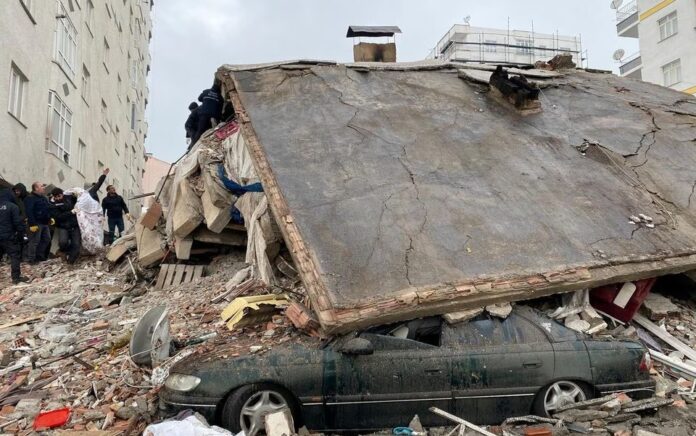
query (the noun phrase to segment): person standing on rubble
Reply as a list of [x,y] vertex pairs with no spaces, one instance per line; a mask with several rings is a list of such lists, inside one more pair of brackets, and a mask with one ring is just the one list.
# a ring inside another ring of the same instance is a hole
[[67,262],[72,265],[77,261],[81,248],[81,233],[75,210],[75,198],[71,195],[65,195],[63,189],[56,188],[51,191],[52,197],[50,204],[50,213],[51,217],[55,223],[59,246],[60,250],[67,256]]
[[98,192],[103,184],[106,178],[110,171],[108,167],[102,171],[104,172],[99,177],[97,182],[93,183],[88,191],[90,196],[96,201],[99,202],[100,200],[98,194]]
[[221,93],[221,88],[220,83],[216,80],[211,88],[203,91],[197,99],[203,104],[197,109],[198,118],[196,131],[191,141],[191,148],[206,131],[212,127],[212,119],[219,121],[221,117],[223,104],[223,99]]
[[34,264],[38,262],[47,260],[45,253],[50,245],[51,239],[49,226],[50,222],[49,206],[49,202],[45,195],[45,185],[39,181],[32,184],[32,192],[25,198],[25,208],[27,216],[27,224],[29,231],[29,239],[27,249],[27,259],[30,264]]
[[122,196],[118,195],[114,186],[110,184],[107,188],[107,195],[101,203],[103,211],[106,214],[109,231],[109,239],[112,244],[115,239],[115,230],[117,227],[119,234],[119,238],[123,235],[124,225],[123,214],[125,213],[127,217],[130,221],[131,217],[128,208]]
[[15,203],[13,192],[9,190],[0,191],[0,249],[6,253],[10,259],[11,265],[11,277],[13,285],[22,282],[28,282],[27,278],[21,276],[21,243],[25,236],[26,227],[21,218],[19,208]]
[[190,113],[185,123],[185,127],[187,143],[189,151],[193,144],[192,139],[196,133],[198,122],[198,110],[199,106],[196,102],[192,102],[188,107]]

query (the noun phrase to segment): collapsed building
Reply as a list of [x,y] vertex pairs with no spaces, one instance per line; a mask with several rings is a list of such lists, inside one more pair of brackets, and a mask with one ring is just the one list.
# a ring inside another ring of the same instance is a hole
[[139,258],[145,265],[161,261],[169,251],[182,261],[219,245],[247,246],[247,262],[254,264],[256,278],[273,286],[278,274],[297,271],[306,292],[305,302],[325,332],[334,333],[373,325],[675,273],[696,269],[696,205],[692,205],[696,176],[696,98],[658,86],[597,71],[510,68],[441,62],[341,64],[321,61],[290,61],[258,65],[222,66],[216,75],[237,118],[209,131],[161,184],[160,205],[143,217],[130,244],[138,246]]

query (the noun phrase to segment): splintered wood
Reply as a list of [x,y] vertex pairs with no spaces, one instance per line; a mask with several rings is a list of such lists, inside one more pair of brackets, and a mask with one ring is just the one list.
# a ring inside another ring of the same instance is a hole
[[190,283],[199,280],[203,275],[203,265],[163,264],[160,269],[155,288],[165,290],[169,289],[183,283]]

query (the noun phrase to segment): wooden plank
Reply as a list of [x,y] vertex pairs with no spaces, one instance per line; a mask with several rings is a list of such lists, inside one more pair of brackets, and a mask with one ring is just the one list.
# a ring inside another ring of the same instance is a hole
[[171,287],[174,282],[174,280],[176,273],[176,265],[172,264],[169,268],[165,282],[163,286],[163,289],[167,289]]
[[195,266],[191,265],[187,265],[185,269],[184,274],[182,281],[184,283],[188,283],[192,281],[194,277],[194,274]]
[[433,413],[440,416],[450,420],[473,430],[486,436],[497,436],[497,435],[456,416],[435,407],[430,407],[429,410]]
[[634,321],[654,335],[684,355],[688,359],[696,361],[696,351],[679,340],[666,331],[659,327],[651,321],[640,314],[635,314],[632,321]]
[[180,264],[176,266],[176,274],[173,281],[173,286],[176,286],[182,283],[182,279],[186,268],[186,265]]
[[17,319],[0,325],[0,330],[10,327],[11,327],[27,323],[38,320],[44,317],[44,314],[40,314],[38,315],[34,315],[27,317]]
[[203,265],[199,265],[195,267],[193,279],[195,281],[199,280],[202,276],[203,275],[204,267]]
[[167,273],[168,270],[170,265],[168,264],[164,264],[162,265],[161,265],[156,284],[155,285],[155,289],[162,289],[164,284]]

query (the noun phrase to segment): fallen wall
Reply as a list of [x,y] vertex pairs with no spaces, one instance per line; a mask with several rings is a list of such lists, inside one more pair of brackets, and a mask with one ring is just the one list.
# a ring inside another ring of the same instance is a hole
[[[576,72],[562,75],[540,72],[535,80],[546,81],[541,97],[542,112],[525,116],[488,95],[488,86],[460,79],[457,69],[449,66],[349,65],[286,64],[277,66],[223,67],[217,73],[237,111],[243,135],[273,213],[298,268],[320,323],[328,331],[343,331],[357,327],[623,281],[696,268],[695,205],[690,204],[696,182],[696,99],[664,88],[611,75]],[[630,223],[629,218],[641,213],[654,219],[650,226]]]

